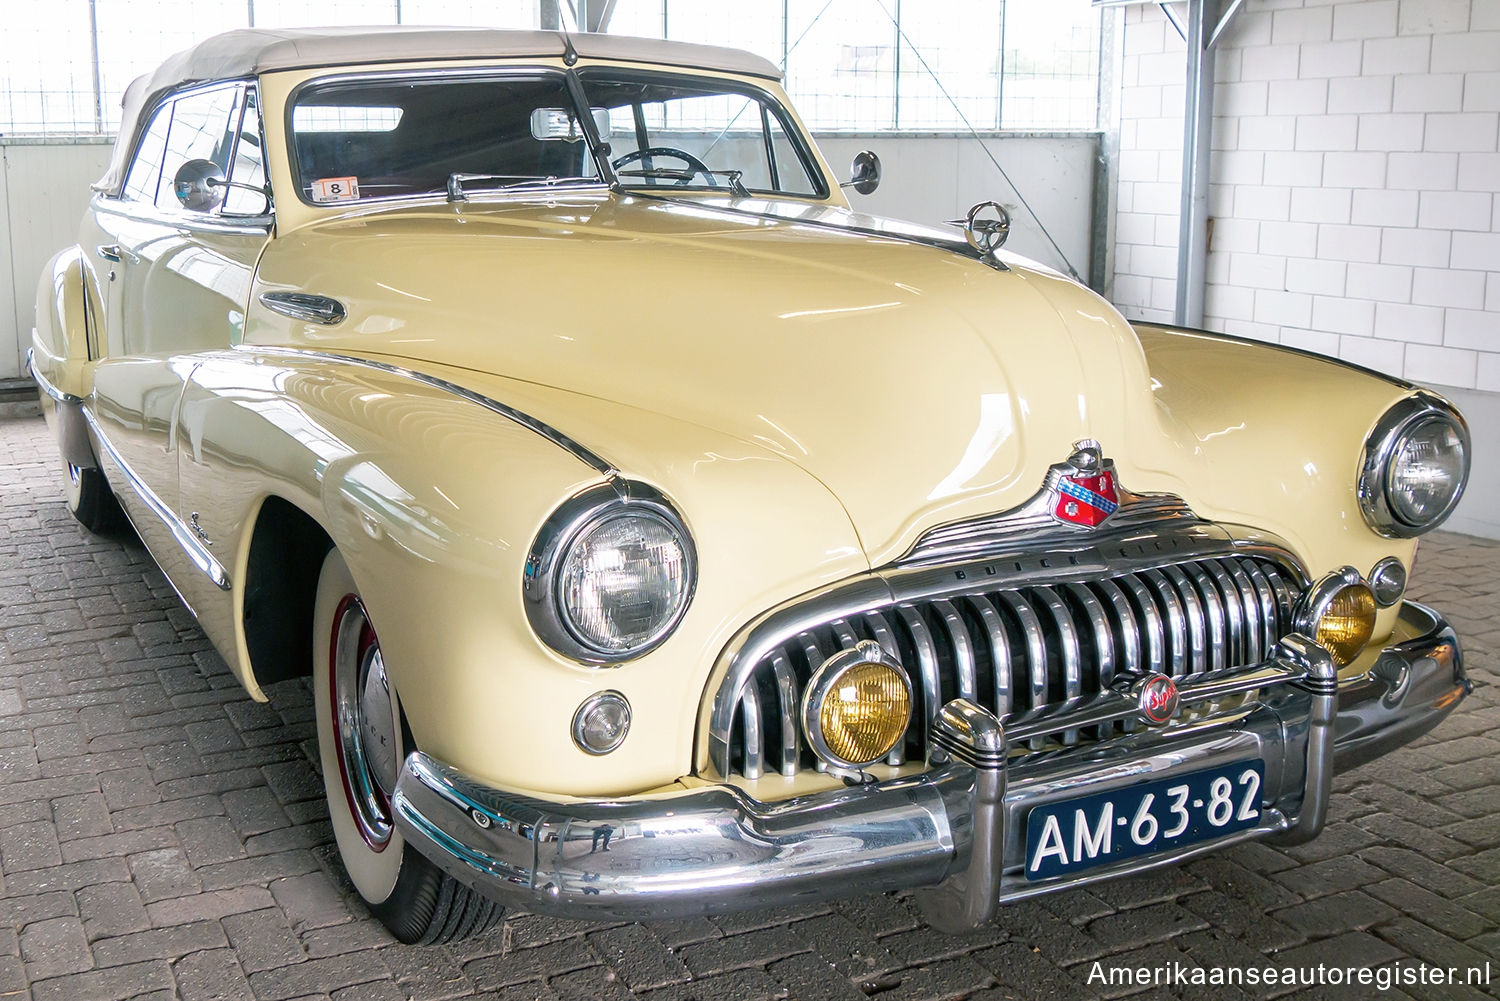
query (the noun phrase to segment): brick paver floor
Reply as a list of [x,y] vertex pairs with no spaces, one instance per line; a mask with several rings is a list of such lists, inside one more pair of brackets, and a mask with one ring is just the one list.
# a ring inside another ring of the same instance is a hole
[[0,422],[0,996],[33,995],[37,1001],[150,998],[589,999],[863,999],[1149,997],[1357,997],[1459,999],[1485,996],[1469,986],[1414,985],[1377,995],[1374,987],[1132,987],[1100,982],[1110,968],[1250,966],[1492,965],[1491,997],[1500,985],[1500,704],[1495,683],[1500,636],[1500,544],[1439,533],[1423,544],[1412,593],[1448,613],[1463,637],[1476,693],[1434,736],[1339,778],[1327,830],[1309,846],[1285,849],[1249,844],[1171,870],[1008,907],[994,926],[962,938],[927,929],[902,895],[873,896],[837,904],[668,923],[595,925],[516,915],[482,938],[440,949],[395,944],[354,898],[336,862],[318,775],[311,698],[305,681],[277,684],[265,706],[245,696],[134,537],[92,538],[72,521],[61,500],[57,454],[39,419]]

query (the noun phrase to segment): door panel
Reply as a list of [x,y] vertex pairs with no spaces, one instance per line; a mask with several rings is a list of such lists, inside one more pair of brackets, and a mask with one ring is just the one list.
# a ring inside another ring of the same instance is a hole
[[179,96],[159,113],[136,155],[121,199],[98,199],[86,232],[106,300],[103,356],[95,367],[93,417],[103,439],[111,482],[144,540],[180,594],[202,621],[230,607],[227,576],[220,558],[180,511],[178,422],[183,391],[203,352],[226,348],[239,339],[253,268],[270,230],[264,223],[225,216],[219,209],[191,213],[177,200],[172,178],[188,160],[209,159],[227,176],[239,128],[246,88],[232,84]]

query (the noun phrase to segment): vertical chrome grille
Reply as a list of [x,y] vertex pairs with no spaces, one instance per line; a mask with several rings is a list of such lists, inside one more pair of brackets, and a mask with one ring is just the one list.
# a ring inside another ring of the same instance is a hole
[[[740,695],[729,745],[730,769],[753,779],[772,769],[788,776],[816,765],[800,733],[800,701],[809,679],[827,657],[862,640],[873,640],[908,670],[914,689],[914,717],[905,742],[887,760],[893,764],[924,757],[932,719],[945,702],[961,696],[981,703],[1006,720],[1090,697],[1122,673],[1155,669],[1176,676],[1260,662],[1291,628],[1291,612],[1300,585],[1275,561],[1257,556],[1234,555],[1179,562],[1098,579],[1008,587],[892,604],[818,624],[787,639],[760,659]],[[1071,745],[1113,734],[1092,729],[1063,731],[1060,743]]]

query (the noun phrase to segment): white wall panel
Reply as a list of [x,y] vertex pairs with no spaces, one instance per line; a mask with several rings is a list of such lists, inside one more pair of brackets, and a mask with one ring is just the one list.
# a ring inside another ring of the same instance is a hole
[[34,324],[34,292],[43,265],[56,251],[75,242],[80,220],[90,195],[90,184],[103,174],[109,158],[110,145],[101,141],[56,140],[44,142],[25,140],[0,140],[0,155],[3,159],[3,181],[0,186],[0,224],[5,228],[0,246],[0,379],[16,377],[24,371],[24,356]]
[[881,187],[869,197],[849,192],[850,205],[859,210],[933,225],[963,216],[972,205],[981,200],[996,200],[1010,211],[1013,229],[1006,247],[1064,272],[1063,263],[1042,232],[1043,225],[1071,263],[1086,280],[1090,257],[1094,175],[1098,139],[1094,135],[986,138],[984,142],[1038,216],[1031,217],[974,137],[818,136],[819,146],[839,179],[846,179],[852,154],[867,147],[881,156],[883,175]]

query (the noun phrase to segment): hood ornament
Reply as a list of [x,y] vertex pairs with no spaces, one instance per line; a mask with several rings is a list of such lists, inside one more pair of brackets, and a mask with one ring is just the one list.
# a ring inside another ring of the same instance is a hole
[[1009,270],[1007,266],[995,256],[995,251],[1007,241],[1010,229],[1010,215],[998,202],[990,200],[977,203],[971,208],[963,219],[948,220],[949,224],[962,227],[968,244],[978,253],[981,262],[1002,271]]
[[1120,502],[1113,462],[1103,456],[1099,441],[1084,438],[1074,444],[1074,451],[1066,462],[1053,467],[1055,482],[1050,483],[1053,494],[1051,513],[1060,522],[1091,528],[1099,526],[1119,508]]

